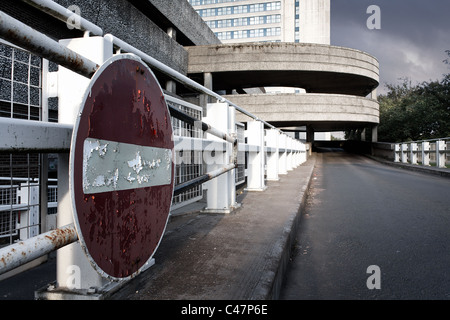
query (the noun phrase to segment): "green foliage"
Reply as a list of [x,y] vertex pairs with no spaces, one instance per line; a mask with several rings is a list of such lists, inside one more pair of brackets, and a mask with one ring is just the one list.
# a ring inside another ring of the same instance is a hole
[[[450,74],[446,74],[441,81],[426,82],[413,86],[408,80],[404,79],[402,84],[394,85],[387,85],[389,91],[384,95],[378,97],[380,105],[379,141],[393,142],[412,141],[446,137],[450,137]],[[450,57],[450,51],[448,53]]]

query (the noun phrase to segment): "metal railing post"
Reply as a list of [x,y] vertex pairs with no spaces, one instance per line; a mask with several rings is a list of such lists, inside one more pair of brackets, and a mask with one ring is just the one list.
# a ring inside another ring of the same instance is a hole
[[279,181],[278,171],[279,173],[279,144],[280,134],[278,130],[272,129],[266,130],[266,143],[268,148],[270,148],[270,152],[267,153],[267,180],[272,181]]
[[287,154],[286,159],[286,167],[287,171],[292,171],[294,167],[293,164],[293,139],[289,136],[287,136],[286,141]]
[[280,134],[279,139],[279,170],[278,174],[280,175],[287,174],[287,136],[284,134]]
[[439,168],[446,168],[446,144],[444,140],[439,140],[437,141],[436,142],[436,167]]
[[246,132],[247,138],[247,143],[251,146],[252,150],[250,150],[248,158],[248,169],[247,186],[247,190],[252,191],[262,191],[266,189],[264,178],[265,173],[264,166],[265,168],[264,143],[264,126],[262,122],[258,121],[249,121],[247,124],[247,128]]
[[398,163],[399,161],[400,163],[401,153],[401,145],[399,144],[395,144],[394,147],[394,162]]
[[[219,213],[231,213],[234,204],[232,201],[233,197],[231,193],[236,191],[232,190],[234,183],[234,175],[231,177],[235,170],[221,175],[214,179],[204,184],[204,189],[207,189],[207,205],[204,212]],[[205,149],[202,156],[206,166],[206,172],[214,172],[230,164],[231,150],[232,145],[227,142],[223,142],[227,144],[224,149],[219,150],[216,144],[210,143]],[[229,133],[229,105],[226,103],[212,103],[207,105],[207,117],[204,117],[204,122],[217,129],[223,132]],[[221,139],[208,133],[205,137],[209,140],[217,141]]]
[[408,144],[406,143],[402,143],[401,146],[401,162],[404,163],[408,163],[408,158],[407,154],[408,148]]
[[422,165],[425,166],[429,166],[430,164],[430,143],[426,141],[422,142]]
[[410,142],[410,147],[409,151],[410,155],[410,163],[416,165],[417,165],[417,143],[412,142],[411,144]]

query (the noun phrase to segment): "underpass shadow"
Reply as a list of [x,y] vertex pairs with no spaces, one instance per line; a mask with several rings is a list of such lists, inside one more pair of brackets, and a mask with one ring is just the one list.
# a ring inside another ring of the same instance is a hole
[[313,152],[322,153],[329,153],[340,152],[344,152],[346,151],[342,148],[338,147],[313,147]]

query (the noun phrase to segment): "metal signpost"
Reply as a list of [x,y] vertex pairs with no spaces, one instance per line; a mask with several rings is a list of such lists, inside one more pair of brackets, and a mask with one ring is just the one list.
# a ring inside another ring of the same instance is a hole
[[126,280],[136,275],[148,267],[150,261],[160,242],[167,224],[173,194],[174,180],[173,142],[171,120],[162,90],[151,70],[136,57],[132,55],[118,55],[107,61],[94,75],[87,91],[74,128],[70,161],[70,184],[73,207],[74,220],[81,246],[92,265],[102,276],[111,280]]

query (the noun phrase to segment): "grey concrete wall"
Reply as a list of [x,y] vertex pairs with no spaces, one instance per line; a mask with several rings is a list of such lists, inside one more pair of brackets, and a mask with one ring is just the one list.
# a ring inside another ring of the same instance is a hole
[[[59,4],[66,8],[74,5],[79,7],[81,16],[102,28],[105,34],[110,33],[134,46],[183,74],[187,74],[188,60],[188,55],[183,46],[186,44],[191,45],[201,45],[216,44],[221,43],[186,0],[173,0],[169,1],[155,0],[54,0]],[[57,40],[81,37],[83,33],[75,29],[69,29],[64,21],[60,21],[22,1],[12,0],[1,0],[0,5],[1,10],[37,30]],[[166,33],[170,27],[177,31],[177,38],[173,39]]]
[[189,3],[187,0],[147,0],[153,5],[169,20],[172,22],[175,27],[195,45],[221,44],[220,40],[216,37],[214,33],[206,24]]
[[65,7],[76,5],[81,9],[81,16],[102,28],[105,34],[110,33],[125,41],[178,71],[185,74],[187,71],[187,54],[182,46],[168,36],[165,30],[161,30],[150,18],[140,11],[129,2],[125,0],[56,0],[56,2]]

